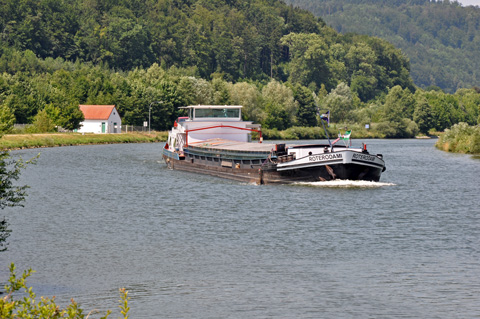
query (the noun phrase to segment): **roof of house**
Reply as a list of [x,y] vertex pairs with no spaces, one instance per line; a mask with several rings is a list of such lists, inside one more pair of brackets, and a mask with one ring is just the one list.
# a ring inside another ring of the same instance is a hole
[[85,120],[107,120],[110,116],[115,108],[115,105],[79,105],[81,111],[83,112]]

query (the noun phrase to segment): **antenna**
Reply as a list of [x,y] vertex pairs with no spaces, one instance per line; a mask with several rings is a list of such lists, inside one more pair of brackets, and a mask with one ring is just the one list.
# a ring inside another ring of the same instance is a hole
[[328,140],[329,145],[332,146],[332,144],[329,137],[327,129],[326,129],[324,121],[326,120],[327,122],[327,127],[329,127],[330,117],[330,112],[328,109],[327,113],[323,114],[320,115],[320,119],[322,123],[323,128],[326,136]]

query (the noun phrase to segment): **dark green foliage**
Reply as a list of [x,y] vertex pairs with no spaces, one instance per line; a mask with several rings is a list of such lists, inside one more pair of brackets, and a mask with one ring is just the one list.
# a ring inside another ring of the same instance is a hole
[[[248,0],[244,1],[140,1],[56,0],[23,0],[18,4],[12,0],[5,0],[0,5],[0,82],[0,105],[5,116],[0,116],[2,127],[11,127],[12,112],[17,123],[44,123],[49,131],[52,124],[71,130],[77,129],[82,117],[78,104],[115,104],[124,124],[139,125],[148,120],[151,104],[151,128],[157,130],[167,130],[180,113],[178,107],[191,104],[244,104],[244,119],[254,120],[269,128],[287,129],[293,125],[311,126],[316,124],[316,108],[330,109],[333,122],[378,122],[387,125],[386,131],[393,129],[395,136],[415,131],[412,120],[425,132],[432,128],[442,129],[462,120],[474,125],[479,117],[479,94],[471,89],[454,95],[432,90],[421,101],[416,98],[410,104],[401,99],[402,109],[386,100],[394,88],[412,94],[417,90],[410,77],[408,58],[387,41],[362,35],[350,34],[340,35],[310,13],[277,1]],[[343,10],[338,4],[347,1],[340,1],[330,8],[336,13]],[[381,8],[392,2],[383,1]],[[408,2],[417,5],[421,2]]]
[[[56,71],[36,57],[88,62],[117,70],[129,71],[136,67],[147,68],[155,62],[165,70],[173,66],[180,68],[195,68],[198,76],[208,79],[212,78],[212,74],[221,75],[225,80],[234,81],[245,78],[263,80],[269,77],[283,81],[290,78],[293,83],[320,88],[322,84],[328,89],[334,88],[340,82],[345,80],[348,84],[357,76],[367,76],[367,81],[372,87],[367,90],[364,84],[360,93],[362,99],[372,99],[389,84],[408,86],[408,71],[405,60],[400,52],[382,41],[360,37],[355,38],[343,37],[337,34],[309,12],[288,6],[280,1],[190,1],[179,4],[174,0],[146,1],[140,5],[124,1],[117,4],[83,0],[45,0],[39,1],[25,0],[18,6],[14,0],[5,0],[0,7],[0,30],[4,30],[0,42],[0,70],[13,74],[19,72],[37,73]],[[372,53],[365,65],[354,65],[355,60],[348,60],[346,53],[356,46],[368,48]],[[34,112],[25,118],[16,116],[21,121],[32,120]],[[371,78],[381,76],[383,81],[372,83]],[[395,80],[405,74],[407,79]],[[361,86],[357,79],[356,88]]]
[[319,127],[301,127],[293,126],[284,131],[280,131],[276,129],[264,129],[262,130],[264,138],[270,140],[290,140],[311,139],[322,139],[326,138],[325,132],[324,132],[323,128]]
[[4,217],[3,220],[0,220],[0,252],[8,250],[7,249],[7,244],[6,240],[10,235],[11,231],[12,230],[8,229],[8,223],[6,219]]
[[415,100],[413,94],[407,89],[403,90],[400,86],[396,86],[390,90],[390,91],[386,98],[383,111],[383,117],[385,127],[384,132],[386,137],[414,137],[418,131],[418,127],[416,126],[415,122],[411,121],[415,106]]
[[466,123],[461,122],[446,130],[444,134],[442,134],[436,144],[437,148],[447,151],[462,153],[473,154],[480,154],[480,126],[470,126]]
[[64,129],[71,131],[80,128],[80,123],[84,120],[84,116],[77,104],[71,104],[61,108],[60,113],[60,117],[56,123]]
[[424,134],[428,134],[429,130],[434,127],[433,114],[432,109],[425,98],[423,98],[417,102],[413,116],[414,121],[417,123],[420,132]]
[[264,127],[271,129],[284,130],[291,126],[291,125],[287,111],[283,108],[268,101],[265,108],[268,114],[267,118],[264,122]]
[[33,124],[32,126],[28,127],[26,131],[29,133],[41,133],[54,132],[55,130],[55,125],[53,121],[49,116],[46,110],[45,109],[38,112],[34,119]]
[[[354,32],[360,34],[365,34],[385,39],[402,49],[411,61],[412,78],[417,85],[424,88],[435,85],[450,93],[454,92],[460,87],[471,87],[478,84],[480,80],[480,61],[478,57],[480,53],[480,8],[471,6],[462,8],[457,1],[397,0],[391,1],[381,0],[289,0],[285,2],[308,10],[325,20],[330,25],[338,31],[344,33]],[[389,66],[396,65],[401,62],[387,52],[380,54],[377,50],[377,56],[382,56],[379,65],[383,66],[382,61],[388,61]],[[402,81],[406,79],[398,73],[398,82],[388,86],[400,85],[406,87]],[[385,73],[398,72],[388,66]],[[370,38],[369,42],[376,41],[376,38]],[[352,89],[357,86],[352,83]],[[383,79],[377,77],[382,83]]]
[[24,0],[20,2],[12,0],[4,0],[0,6],[0,29],[2,33],[0,48],[14,48],[20,51],[29,50],[39,57],[60,57],[73,61],[78,59],[108,66],[116,69],[129,70],[135,67],[148,67],[155,62],[168,68],[174,65],[178,67],[197,66],[200,76],[207,78],[214,72],[224,73],[230,81],[242,77],[252,78],[272,74],[280,63],[288,59],[281,51],[278,39],[291,32],[319,32],[323,24],[308,12],[290,7],[279,1],[262,2],[258,1],[188,1],[180,2],[171,0],[157,1],[145,1],[133,4],[137,1],[111,2],[79,0]]
[[[7,207],[22,206],[22,203],[25,199],[27,186],[17,186],[13,183],[19,179],[21,170],[25,164],[21,159],[15,160],[11,158],[9,153],[3,150],[0,154],[0,209],[2,210]],[[10,234],[10,230],[8,228],[8,224],[4,217],[0,222],[0,251],[5,251],[7,248],[6,240]]]
[[317,109],[312,92],[307,88],[301,86],[297,86],[294,90],[294,98],[298,104],[297,113],[297,121],[299,126],[308,127],[317,126],[317,121],[316,117],[317,113]]
[[2,151],[0,154],[0,209],[3,209],[7,207],[22,206],[21,204],[24,200],[26,195],[25,191],[27,187],[25,186],[15,186],[14,182],[18,180],[20,176],[20,171],[24,166],[24,162],[21,160],[13,160],[8,152]]
[[6,134],[11,132],[14,126],[15,122],[15,117],[13,113],[8,106],[4,105],[0,105],[0,134]]

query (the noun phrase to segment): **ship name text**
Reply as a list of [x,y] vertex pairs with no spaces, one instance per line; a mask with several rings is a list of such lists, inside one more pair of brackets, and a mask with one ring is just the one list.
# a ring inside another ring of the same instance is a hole
[[309,156],[309,162],[314,162],[331,160],[342,159],[342,154],[322,154],[324,155],[319,155]]

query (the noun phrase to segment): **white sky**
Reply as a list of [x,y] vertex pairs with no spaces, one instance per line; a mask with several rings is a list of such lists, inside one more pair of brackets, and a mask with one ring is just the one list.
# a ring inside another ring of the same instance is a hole
[[472,5],[480,6],[480,0],[456,0],[460,3],[465,6]]

